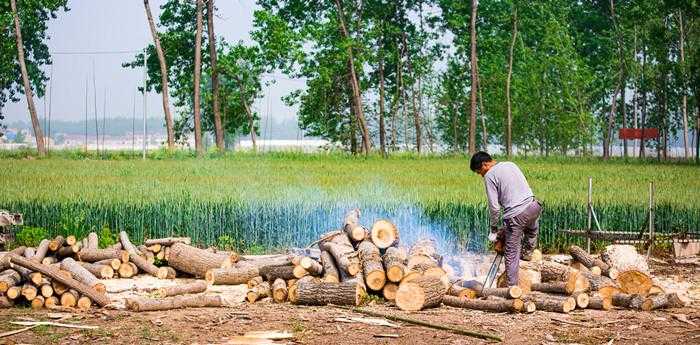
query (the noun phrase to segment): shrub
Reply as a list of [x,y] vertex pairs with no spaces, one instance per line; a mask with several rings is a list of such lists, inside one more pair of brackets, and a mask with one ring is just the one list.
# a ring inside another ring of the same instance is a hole
[[102,228],[98,235],[99,239],[99,248],[106,248],[111,246],[118,242],[118,233],[113,231],[105,224]]
[[16,239],[17,245],[21,246],[34,247],[38,246],[41,241],[48,238],[49,234],[47,230],[43,228],[39,227],[23,226],[20,231],[18,231],[16,235]]

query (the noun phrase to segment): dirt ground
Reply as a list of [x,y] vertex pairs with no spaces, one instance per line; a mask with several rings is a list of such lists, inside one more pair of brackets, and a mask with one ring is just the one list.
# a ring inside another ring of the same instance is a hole
[[[248,331],[273,330],[286,330],[295,334],[295,339],[280,344],[420,344],[478,344],[488,342],[466,336],[400,322],[396,328],[355,323],[339,322],[337,318],[359,317],[368,318],[368,316],[333,307],[308,307],[263,302],[254,304],[243,303],[233,308],[211,308],[139,313],[94,308],[89,312],[75,314],[60,322],[99,326],[98,330],[79,330],[41,326],[22,333],[0,339],[0,344],[191,344],[226,344],[230,337],[241,335]],[[700,303],[696,301],[683,308],[649,312],[618,310],[606,312],[594,310],[577,310],[567,315],[538,311],[533,314],[500,314],[444,307],[413,313],[405,313],[387,304],[370,303],[365,309],[401,315],[440,324],[457,326],[471,330],[499,335],[508,344],[700,344]],[[654,275],[678,281],[690,282],[692,290],[700,289],[700,268],[696,265],[659,264],[653,263]],[[13,308],[0,311],[0,333],[21,328],[8,322],[26,320],[48,320],[48,310],[34,311],[28,308]],[[387,334],[397,335],[397,338],[381,338]]]

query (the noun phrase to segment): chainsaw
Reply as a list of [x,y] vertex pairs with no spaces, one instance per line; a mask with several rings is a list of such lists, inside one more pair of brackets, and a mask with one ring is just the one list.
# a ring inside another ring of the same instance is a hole
[[499,229],[497,233],[496,241],[494,243],[494,248],[496,255],[488,272],[485,279],[482,290],[486,288],[490,288],[493,284],[499,269],[504,256],[504,243],[503,245],[504,238],[503,233],[503,229]]

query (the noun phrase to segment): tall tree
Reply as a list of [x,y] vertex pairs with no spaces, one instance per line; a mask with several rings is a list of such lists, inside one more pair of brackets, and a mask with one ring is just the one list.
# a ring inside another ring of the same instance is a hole
[[23,84],[30,115],[38,152],[42,156],[46,155],[46,150],[43,133],[38,118],[33,98],[33,92],[26,66],[24,46],[22,38],[22,34],[20,25],[19,16],[17,9],[16,0],[10,0],[14,23],[15,38],[17,49],[17,56],[21,71]]
[[469,140],[469,155],[476,153],[476,110],[477,88],[477,41],[476,23],[477,19],[477,12],[478,0],[471,0],[471,15],[470,19],[471,43],[471,81],[470,104]]
[[518,30],[517,8],[515,3],[513,3],[512,18],[512,30],[511,39],[508,56],[508,69],[506,83],[506,103],[507,108],[506,131],[506,153],[509,158],[512,154],[512,116],[511,93],[511,82],[513,67],[513,59],[514,51]]
[[203,23],[202,11],[203,9],[203,0],[196,0],[197,7],[196,18],[195,50],[194,59],[194,79],[193,83],[194,93],[194,105],[193,109],[194,115],[194,121],[195,143],[197,155],[204,155],[204,149],[202,140],[201,119],[201,97],[200,92],[201,84],[200,86],[201,70],[201,42]]
[[161,45],[159,35],[154,22],[150,7],[149,0],[144,0],[144,5],[149,26],[158,58],[160,67],[161,79],[161,83],[162,103],[164,111],[166,123],[167,139],[168,149],[173,150],[175,145],[173,119],[170,109],[169,100],[169,89],[168,85],[169,83],[168,79],[169,75],[168,70],[167,63],[164,52]]
[[212,91],[212,96],[215,136],[216,146],[220,152],[224,152],[224,134],[221,117],[219,97],[219,84],[217,64],[217,51],[213,17],[215,13],[214,0],[208,0],[207,5],[207,24],[210,55],[210,60]]
[[682,120],[683,132],[684,154],[684,159],[689,160],[691,155],[690,151],[687,106],[687,86],[685,72],[685,35],[683,13],[681,9],[678,9],[679,40],[680,62],[682,105]]

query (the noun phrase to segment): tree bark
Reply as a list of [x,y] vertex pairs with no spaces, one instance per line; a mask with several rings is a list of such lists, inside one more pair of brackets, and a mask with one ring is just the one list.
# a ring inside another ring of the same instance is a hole
[[640,126],[641,130],[640,148],[639,155],[640,158],[645,158],[646,153],[645,148],[644,130],[646,125],[647,103],[646,78],[645,80],[645,76],[646,54],[646,47],[642,47],[642,64],[641,69],[643,90],[642,97],[642,110]]
[[10,258],[11,254],[22,256],[27,247],[21,246],[20,246],[6,253],[2,256],[0,258],[0,271],[4,271],[9,268],[10,268]]
[[523,294],[522,289],[517,286],[510,286],[512,287],[496,288],[484,288],[481,290],[477,291],[477,296],[484,297],[490,296],[494,296],[509,299],[515,299],[520,298]]
[[214,0],[209,0],[207,3],[207,24],[209,44],[210,54],[211,73],[212,91],[212,97],[214,118],[215,134],[215,139],[217,147],[220,152],[224,152],[224,134],[221,117],[219,97],[219,83],[217,65],[217,55],[216,42],[213,16],[214,18]]
[[234,305],[234,302],[226,299],[226,296],[222,295],[207,295],[199,294],[197,295],[183,295],[159,299],[141,298],[143,297],[130,298],[126,299],[126,305],[127,309],[138,312],[151,311],[159,311],[185,308],[208,307],[229,307]]
[[300,262],[300,266],[309,273],[314,276],[320,276],[323,272],[323,266],[317,261],[310,257],[303,257]]
[[278,266],[265,266],[260,268],[259,271],[260,275],[264,277],[267,281],[273,281],[279,278],[286,280],[295,279],[293,272],[294,266],[292,265],[280,265]]
[[505,299],[491,300],[467,299],[448,295],[443,297],[442,304],[452,307],[477,310],[499,312],[518,312],[522,310],[524,305],[523,301],[519,299],[515,299],[509,300]]
[[597,296],[593,296],[589,298],[589,302],[587,308],[589,309],[606,310],[606,311],[611,309],[612,307],[612,298],[610,297]]
[[682,114],[683,130],[684,152],[684,156],[686,160],[690,160],[691,155],[690,151],[687,106],[687,90],[685,72],[685,36],[682,10],[678,9],[679,33],[680,60],[681,68],[682,100]]
[[203,22],[203,17],[202,13],[203,7],[203,0],[196,0],[196,22],[195,45],[194,70],[194,86],[194,103],[193,107],[194,113],[194,121],[195,143],[196,151],[198,156],[202,156],[204,153],[204,149],[202,140],[201,117],[201,98],[200,94],[201,67],[201,50]]
[[[414,120],[414,124],[416,136],[415,141],[416,148],[418,155],[420,155],[422,143],[421,142],[421,116],[419,112],[418,108],[416,104],[416,93],[415,89],[413,85],[411,85],[411,91],[412,107]],[[415,74],[413,70],[410,55],[411,55],[408,49],[405,31],[402,36],[402,40],[407,59],[407,65],[408,71],[413,79],[415,85]]]
[[114,270],[111,266],[92,263],[82,262],[76,262],[80,265],[94,275],[102,279],[110,279],[114,277]]
[[79,252],[77,256],[80,261],[89,262],[96,262],[104,260],[118,259],[122,262],[127,262],[129,259],[129,255],[127,251],[107,248],[108,249],[98,249],[96,250],[84,249]]
[[508,58],[508,69],[506,83],[506,103],[507,107],[506,109],[507,113],[506,122],[506,153],[508,157],[512,157],[512,118],[511,91],[511,82],[513,66],[513,62],[514,48],[518,32],[517,19],[517,8],[514,4],[512,19],[512,23],[513,27],[512,32]]
[[21,275],[17,271],[10,269],[3,271],[0,275],[0,294],[6,293],[8,289],[19,284],[22,280]]
[[249,303],[253,303],[260,299],[267,297],[272,296],[271,288],[269,282],[264,282],[258,285],[257,285],[251,289],[247,292],[246,297]]
[[61,263],[61,269],[71,272],[74,279],[83,283],[93,288],[97,291],[101,293],[105,293],[106,289],[105,285],[98,280],[96,276],[86,269],[80,265],[74,260],[71,258],[65,258]]
[[356,208],[349,211],[346,214],[344,218],[343,229],[351,241],[351,242],[355,243],[363,241],[367,236],[367,230],[359,224],[360,213],[361,214],[359,209]]
[[379,128],[380,148],[382,156],[386,158],[387,157],[386,140],[385,117],[385,89],[384,66],[384,61],[383,52],[384,46],[381,46],[382,54],[379,63]]
[[428,308],[439,306],[446,291],[442,282],[438,277],[423,276],[408,282],[403,282],[400,284],[396,294],[396,304],[401,310],[410,311],[417,311]]
[[476,23],[478,0],[471,0],[471,15],[470,20],[471,42],[471,81],[470,104],[469,144],[469,152],[470,156],[476,152],[476,113],[477,83],[477,61],[476,63],[477,55],[477,44]]
[[569,252],[575,260],[581,263],[586,267],[590,269],[594,267],[599,267],[601,271],[601,274],[609,277],[612,279],[616,279],[619,274],[617,270],[604,262],[601,259],[595,258],[589,254],[584,250],[577,246],[573,245],[569,247]]
[[407,254],[405,248],[393,247],[388,247],[383,257],[383,261],[387,277],[390,282],[399,283],[403,278],[406,270],[406,266]]
[[357,280],[349,281],[338,283],[326,283],[317,278],[309,277],[305,277],[297,281],[294,288],[289,291],[289,300],[295,304],[304,305],[325,305],[329,304],[340,305],[359,305],[361,299],[364,294],[364,289]]
[[399,241],[399,232],[395,225],[389,221],[381,219],[375,222],[372,227],[370,234],[372,241],[378,248],[383,249],[398,245]]
[[346,234],[344,233],[340,233],[328,240],[319,244],[320,249],[328,251],[333,257],[339,269],[351,276],[355,276],[361,269],[361,265],[357,254],[350,243]]
[[42,262],[46,255],[48,250],[48,248],[50,241],[46,239],[43,239],[37,247],[35,254],[32,258],[35,262]]
[[340,282],[340,277],[337,266],[336,267],[335,261],[330,253],[326,251],[321,251],[320,260],[323,267],[323,281],[330,283],[336,283]]
[[371,290],[377,291],[381,291],[386,281],[386,276],[379,250],[371,241],[366,240],[359,243],[357,250],[362,263],[365,283]]
[[16,0],[10,0],[11,9],[13,14],[17,53],[18,60],[20,67],[28,108],[37,145],[37,149],[40,156],[46,156],[46,149],[43,132],[41,128],[33,98],[33,92],[30,81],[25,60],[25,53],[22,36],[18,12],[16,4]]
[[179,271],[191,274],[197,277],[204,277],[208,270],[220,268],[223,266],[229,266],[238,261],[238,255],[234,254],[225,254],[213,253],[181,243],[177,243],[171,246],[170,255],[168,261],[169,266]]
[[244,107],[248,121],[249,129],[254,153],[257,152],[257,136],[255,128],[255,120],[247,100],[245,96],[245,87],[242,80],[241,80],[240,76],[235,76],[236,80],[239,87],[239,92],[242,104],[244,105]]
[[[167,141],[168,149],[172,151],[175,147],[173,118],[169,106],[169,76],[166,59],[160,42],[159,35],[156,28],[150,8],[149,0],[144,0],[144,5],[151,34],[159,61],[161,76],[161,84],[162,102],[166,123]],[[146,57],[144,54],[144,67],[146,64]]]
[[144,241],[144,245],[149,246],[156,245],[154,244],[159,244],[163,246],[171,246],[176,243],[181,243],[189,245],[191,244],[191,238],[189,237],[172,237],[168,238],[150,239]]
[[208,283],[214,285],[233,285],[244,284],[248,282],[248,280],[260,275],[260,273],[257,267],[241,262],[229,268],[213,268],[207,271],[205,275],[205,278]]
[[541,294],[532,293],[527,295],[523,296],[523,300],[535,303],[537,310],[550,311],[550,312],[567,313],[576,308],[576,304],[575,299],[570,297],[566,298],[559,298],[556,296]]
[[70,277],[66,277],[53,269],[52,269],[47,266],[21,257],[16,255],[11,255],[10,260],[11,264],[23,267],[31,271],[39,272],[57,282],[76,290],[82,294],[87,296],[100,306],[103,306],[111,302],[108,297],[89,286]]
[[574,285],[566,282],[562,282],[556,281],[557,282],[540,283],[536,283],[531,285],[531,291],[538,291],[548,293],[552,293],[570,295],[574,292]]

